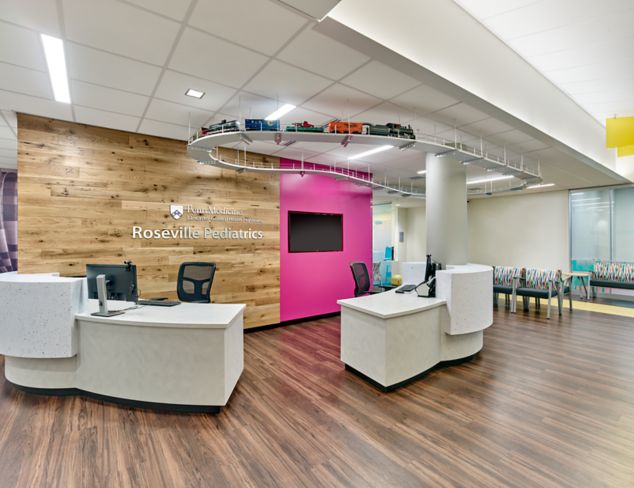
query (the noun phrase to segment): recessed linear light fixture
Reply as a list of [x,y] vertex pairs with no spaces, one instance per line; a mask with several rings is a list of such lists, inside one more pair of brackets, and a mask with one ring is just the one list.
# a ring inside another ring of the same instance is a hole
[[266,117],[265,118],[266,121],[274,121],[279,119],[283,116],[291,111],[296,108],[296,106],[291,104],[285,104],[279,108],[275,111]]
[[348,158],[350,160],[354,160],[362,158],[388,150],[394,147],[391,145],[383,145],[373,149],[357,154]]
[[547,183],[545,184],[538,184],[527,186],[527,189],[536,189],[550,187],[555,186],[555,184],[553,183]]
[[185,95],[191,97],[195,98],[200,99],[205,95],[205,92],[190,88],[186,91]]
[[417,172],[417,174],[422,175],[426,174],[427,170],[421,170]]
[[513,176],[511,175],[504,175],[500,176],[488,178],[469,180],[467,181],[467,185],[479,184],[492,182],[505,180],[513,178]]
[[69,104],[71,102],[67,72],[63,42],[61,39],[43,34],[41,34],[41,38],[43,46],[54,96],[56,101]]

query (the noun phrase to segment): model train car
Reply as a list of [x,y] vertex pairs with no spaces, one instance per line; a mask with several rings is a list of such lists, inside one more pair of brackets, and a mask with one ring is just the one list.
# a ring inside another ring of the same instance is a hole
[[415,133],[411,126],[412,125],[403,126],[400,124],[393,123],[389,123],[385,125],[390,129],[389,135],[393,137],[405,138],[412,139],[416,139]]
[[225,132],[232,132],[240,130],[240,122],[236,120],[228,121],[224,119],[221,122],[209,125],[208,127],[202,127],[200,131],[201,135],[203,136],[216,133]]
[[245,130],[250,131],[280,131],[280,124],[279,120],[268,121],[264,119],[245,119]]
[[378,124],[373,124],[361,122],[353,122],[333,121],[328,124],[325,131],[330,133],[353,134],[364,134],[386,136],[410,139],[416,139],[414,131],[411,126],[405,126],[395,123],[388,123],[384,125]]
[[285,130],[288,132],[304,132],[323,133],[325,129],[323,126],[316,126],[306,121],[302,123],[294,123],[291,125],[287,126]]
[[351,134],[368,134],[369,125],[362,122],[351,122],[337,121],[329,122],[326,128],[326,132],[330,133]]

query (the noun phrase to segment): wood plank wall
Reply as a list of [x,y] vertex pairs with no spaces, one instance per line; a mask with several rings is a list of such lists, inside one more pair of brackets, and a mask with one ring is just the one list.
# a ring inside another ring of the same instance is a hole
[[[187,155],[185,142],[19,114],[18,121],[19,262],[21,272],[59,272],[63,275],[84,275],[86,263],[120,263],[130,259],[138,266],[139,288],[144,297],[174,297],[179,263],[186,261],[214,261],[218,267],[212,290],[212,301],[220,303],[246,303],[245,327],[279,323],[279,178],[275,176],[233,172],[198,164]],[[203,229],[207,223],[172,219],[168,212],[170,203],[236,208],[248,216],[263,220],[264,224],[232,223],[215,224],[213,228],[251,229],[264,231],[263,240],[192,240],[132,239],[132,225],[139,225],[145,228],[177,228],[184,224]],[[256,156],[278,165],[278,159],[265,156]]]

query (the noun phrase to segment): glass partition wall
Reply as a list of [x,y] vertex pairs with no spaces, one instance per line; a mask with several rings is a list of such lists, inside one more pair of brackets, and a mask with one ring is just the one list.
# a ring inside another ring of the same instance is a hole
[[[570,210],[570,246],[571,270],[591,271],[596,260],[623,262],[634,262],[634,186],[612,188],[571,191],[569,200]],[[628,290],[610,290],[611,294],[632,295]]]

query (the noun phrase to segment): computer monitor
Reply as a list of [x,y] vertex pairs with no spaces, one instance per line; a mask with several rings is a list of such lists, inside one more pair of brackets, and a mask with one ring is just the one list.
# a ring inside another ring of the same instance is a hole
[[134,302],[138,302],[138,291],[136,266],[130,262],[120,265],[87,264],[86,271],[88,286],[88,294],[90,299],[98,299],[96,278],[100,275],[105,275],[106,279],[107,299]]

